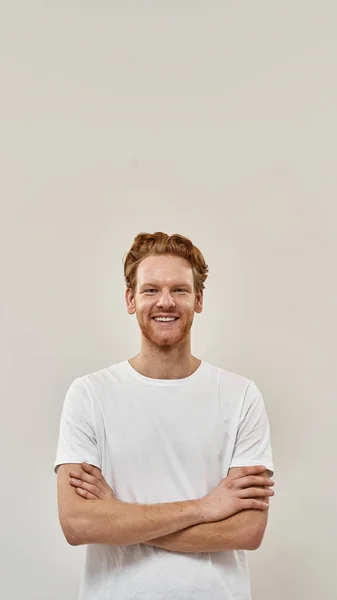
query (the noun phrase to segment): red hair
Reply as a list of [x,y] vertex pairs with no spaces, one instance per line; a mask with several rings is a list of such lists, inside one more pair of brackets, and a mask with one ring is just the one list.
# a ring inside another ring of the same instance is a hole
[[135,293],[137,282],[137,269],[140,262],[148,256],[169,254],[181,257],[186,259],[190,262],[193,272],[195,294],[205,288],[204,283],[207,278],[208,267],[202,254],[198,248],[194,246],[190,239],[179,234],[173,234],[170,236],[164,232],[146,233],[142,232],[136,236],[130,249],[123,258],[124,266],[124,275],[127,288],[131,288]]

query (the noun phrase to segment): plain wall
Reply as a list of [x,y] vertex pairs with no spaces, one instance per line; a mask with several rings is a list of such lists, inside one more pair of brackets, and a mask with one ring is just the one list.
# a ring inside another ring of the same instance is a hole
[[263,546],[248,555],[254,600],[332,599],[337,594],[336,555],[336,415],[337,129],[336,110],[337,6],[335,0],[247,1],[122,0],[41,2],[20,0],[2,3],[0,31],[1,287],[0,301],[1,415],[1,596],[7,600],[76,600],[85,549],[68,546],[58,524],[54,464],[59,423],[65,392],[74,378],[133,356],[139,349],[138,323],[125,310],[122,258],[139,231],[186,234],[201,249],[211,270],[206,284],[204,312],[196,316],[192,332],[192,351],[197,357],[253,379],[262,390],[271,424],[276,486]]

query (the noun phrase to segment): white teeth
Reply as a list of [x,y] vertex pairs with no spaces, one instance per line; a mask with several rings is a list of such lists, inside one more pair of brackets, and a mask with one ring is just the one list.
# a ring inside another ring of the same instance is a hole
[[175,319],[176,318],[160,317],[155,317],[154,320],[159,321],[174,321]]

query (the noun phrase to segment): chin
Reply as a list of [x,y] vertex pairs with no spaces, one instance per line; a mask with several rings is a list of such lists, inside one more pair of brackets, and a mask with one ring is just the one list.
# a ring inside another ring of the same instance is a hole
[[141,327],[141,331],[143,336],[151,343],[159,347],[167,347],[175,345],[182,342],[185,336],[180,333],[180,335],[174,334],[176,335],[169,335],[161,334],[161,335],[147,327]]
[[155,330],[151,323],[144,323],[143,320],[139,320],[138,322],[142,335],[150,342],[155,345],[159,347],[168,347],[180,344],[188,337],[191,327],[193,320],[193,318],[191,323],[184,323],[184,326],[174,333],[166,334],[163,332],[160,334]]
[[158,346],[165,347],[172,346],[183,341],[183,338],[179,336],[180,337],[174,336],[167,336],[149,335],[145,335],[145,336],[149,341]]

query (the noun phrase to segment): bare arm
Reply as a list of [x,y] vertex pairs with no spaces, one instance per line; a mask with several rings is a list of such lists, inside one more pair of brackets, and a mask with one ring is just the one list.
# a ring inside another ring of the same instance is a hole
[[264,530],[264,524],[261,528],[256,521],[256,512],[261,513],[266,524],[268,509],[261,511],[245,510],[219,522],[213,523],[203,523],[189,527],[181,531],[144,542],[147,545],[166,549],[170,551],[191,553],[210,552],[244,549],[245,550],[254,550],[258,548],[262,541]]
[[[144,542],[147,545],[162,548],[170,551],[191,553],[208,552],[243,549],[246,550],[256,550],[261,544],[267,524],[269,508],[265,510],[251,509],[243,510],[221,521],[210,523],[203,523],[191,526],[181,531]],[[270,477],[270,472],[267,471],[260,475],[267,479]],[[238,472],[235,467],[228,472],[234,474]],[[264,501],[269,505],[269,497],[265,496]]]
[[[267,488],[274,483],[266,480],[266,470],[262,467],[247,467],[236,469],[231,469],[229,475],[213,490],[201,500],[187,501],[196,503],[201,513],[197,522],[191,525],[176,527],[173,532],[152,538],[148,536],[142,542],[152,546],[161,547],[173,551],[194,552],[222,550],[227,549],[226,543],[233,549],[233,544],[237,544],[241,548],[246,547],[253,550],[252,544],[256,544],[256,538],[257,524],[265,517],[260,517],[258,513],[264,513],[268,505],[268,494],[273,493]],[[76,473],[72,473],[69,482],[82,498],[74,497],[83,502],[94,501],[115,504],[116,498],[113,491],[107,483],[98,468],[83,463],[81,467],[74,465],[68,465],[67,473],[75,466]],[[158,508],[167,505],[133,505],[121,502],[127,507],[139,507],[154,506]],[[240,517],[240,529],[237,521],[229,518],[234,514]],[[169,507],[186,503],[168,503]],[[135,543],[131,541],[127,541],[119,545]],[[257,472],[260,476],[248,475]],[[92,519],[88,526],[93,527]],[[254,484],[259,487],[247,487]],[[131,512],[127,517],[132,518]],[[81,543],[91,543],[83,541]]]
[[147,505],[127,503],[119,500],[115,497],[109,498],[88,500],[77,495],[75,489],[69,485],[69,471],[79,466],[75,464],[65,464],[58,467],[57,474],[59,519],[66,539],[72,545],[93,544],[98,543],[116,545],[126,545],[144,542],[150,539],[167,535],[196,524],[202,522],[203,518],[197,502],[193,500]]

